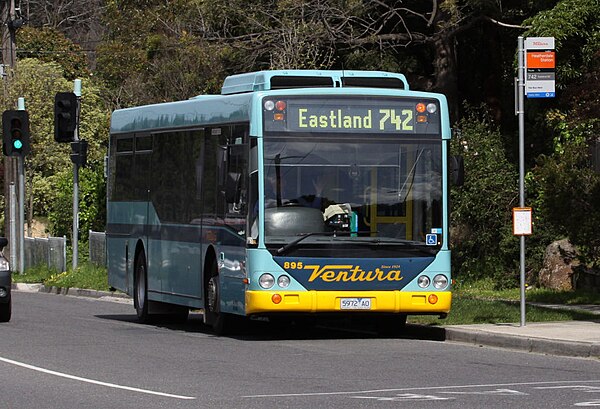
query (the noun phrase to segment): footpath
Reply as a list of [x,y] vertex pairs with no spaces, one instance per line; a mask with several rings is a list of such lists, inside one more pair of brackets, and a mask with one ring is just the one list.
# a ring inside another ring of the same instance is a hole
[[[540,307],[558,309],[568,309],[580,311],[586,311],[595,315],[597,319],[585,321],[527,322],[522,326],[518,324],[487,324],[465,325],[451,325],[442,327],[444,340],[465,343],[553,355],[600,359],[600,305],[557,305],[534,303],[529,303]],[[116,292],[107,292],[72,288],[66,289],[35,284],[13,283],[12,288],[17,291],[32,292],[42,292],[66,295],[98,298],[121,302],[131,302],[130,298],[124,294]]]

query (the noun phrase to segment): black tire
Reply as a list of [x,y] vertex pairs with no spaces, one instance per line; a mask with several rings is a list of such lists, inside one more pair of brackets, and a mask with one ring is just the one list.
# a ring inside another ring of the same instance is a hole
[[225,313],[220,311],[220,290],[220,286],[217,263],[215,259],[213,259],[205,283],[205,306],[206,322],[211,325],[215,334],[219,336],[231,334],[234,330],[234,318],[231,314]]
[[134,304],[138,320],[141,323],[146,323],[150,322],[150,317],[148,309],[148,290],[147,273],[146,260],[144,251],[140,251],[137,256],[135,261],[134,280]]
[[6,303],[1,303],[0,306],[0,322],[9,322],[11,318],[12,307],[12,303],[11,296],[9,293],[8,298],[8,302]]
[[404,333],[405,331],[407,316],[406,314],[397,314],[393,315],[388,315],[377,317],[376,325],[376,329],[379,336],[384,337],[391,337],[393,338],[398,337]]

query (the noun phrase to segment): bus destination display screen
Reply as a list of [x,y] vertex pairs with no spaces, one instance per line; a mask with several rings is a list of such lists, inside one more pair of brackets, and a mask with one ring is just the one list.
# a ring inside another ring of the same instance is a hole
[[329,98],[268,97],[263,100],[264,128],[267,132],[352,133],[421,134],[440,134],[439,102],[431,99],[384,99],[343,97]]

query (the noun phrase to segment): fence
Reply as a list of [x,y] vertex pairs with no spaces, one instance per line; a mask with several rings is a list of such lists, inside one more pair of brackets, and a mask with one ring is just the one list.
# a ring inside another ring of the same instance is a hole
[[66,237],[33,238],[25,237],[24,245],[24,257],[25,269],[36,266],[43,265],[53,268],[59,271],[66,271]]
[[89,261],[99,266],[106,266],[106,240],[104,232],[94,232],[90,230],[89,233]]
[[[67,258],[66,249],[67,251],[66,237],[31,238],[25,237],[24,257],[25,269],[41,265],[61,271],[66,271],[67,262]],[[105,233],[89,231],[89,261],[100,266],[106,266],[106,256]]]

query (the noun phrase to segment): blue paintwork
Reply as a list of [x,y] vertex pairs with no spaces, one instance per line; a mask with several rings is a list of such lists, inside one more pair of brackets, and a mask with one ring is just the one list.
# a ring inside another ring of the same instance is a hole
[[[342,258],[338,259],[324,258],[278,257],[274,257],[277,264],[282,267],[304,287],[308,290],[319,290],[360,291],[401,290],[424,270],[433,261],[435,257],[409,258],[384,258],[368,259]],[[285,264],[290,262],[295,264],[302,263],[302,268],[285,268]],[[324,274],[331,273],[331,279],[324,279]],[[391,279],[385,279],[390,276],[394,277]]]

